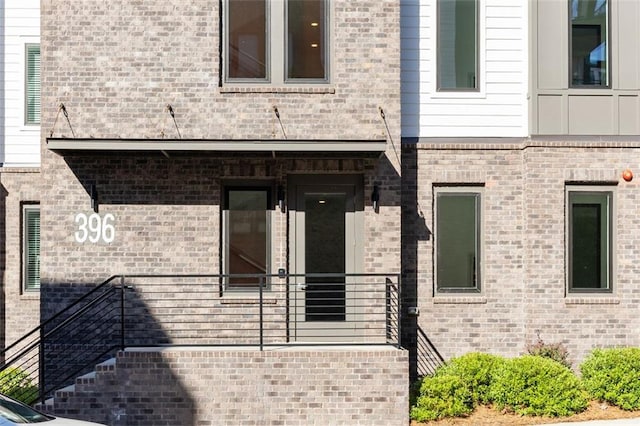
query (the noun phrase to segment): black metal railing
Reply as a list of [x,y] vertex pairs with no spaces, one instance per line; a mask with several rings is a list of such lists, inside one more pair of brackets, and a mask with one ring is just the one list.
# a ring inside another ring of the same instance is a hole
[[6,362],[0,369],[0,390],[29,403],[43,400],[55,390],[72,383],[77,376],[94,369],[96,363],[113,356],[117,350],[135,346],[255,346],[261,350],[270,346],[303,345],[361,345],[384,344],[400,345],[400,275],[378,274],[320,274],[282,275],[132,275],[111,277],[1,352]]

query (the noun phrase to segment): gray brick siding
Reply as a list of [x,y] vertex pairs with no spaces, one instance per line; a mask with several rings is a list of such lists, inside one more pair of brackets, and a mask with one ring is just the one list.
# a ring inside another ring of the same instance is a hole
[[[445,358],[478,351],[514,356],[525,352],[525,347],[539,336],[546,342],[561,342],[567,346],[575,367],[593,347],[640,345],[640,335],[636,316],[640,293],[637,287],[636,242],[640,233],[637,218],[636,194],[638,181],[625,182],[620,175],[625,168],[635,169],[640,152],[633,141],[588,140],[583,141],[524,140],[520,143],[417,144],[405,146],[403,199],[408,208],[403,217],[403,269],[405,280],[405,300],[408,305],[417,304],[422,310],[417,324],[425,331]],[[437,184],[455,185],[481,182],[484,186],[482,215],[484,263],[481,295],[434,294],[433,203],[433,187]],[[566,294],[566,277],[565,186],[570,183],[593,184],[607,183],[615,188],[616,221],[614,247],[615,266],[612,294]]]
[[261,352],[202,348],[153,352],[120,352],[114,365],[99,368],[95,377],[78,380],[74,392],[58,392],[51,412],[62,416],[77,417],[113,425],[212,425],[406,425],[408,421],[408,364],[406,351],[389,348],[351,349],[285,349]]
[[3,347],[10,344],[33,328],[39,323],[40,306],[40,293],[36,291],[23,292],[22,287],[22,207],[23,203],[36,203],[40,202],[42,195],[40,184],[40,170],[36,168],[0,168],[0,284],[3,288],[2,313],[3,325],[0,330],[3,341]]

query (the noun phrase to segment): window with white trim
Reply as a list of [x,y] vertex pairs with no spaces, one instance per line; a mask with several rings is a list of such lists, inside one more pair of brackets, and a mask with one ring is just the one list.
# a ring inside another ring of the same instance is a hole
[[614,191],[610,188],[572,186],[567,188],[567,226],[568,288],[569,292],[610,292],[612,288],[613,206]]
[[481,287],[481,189],[468,187],[454,188],[448,187],[434,188],[435,194],[435,276],[436,288],[438,292],[479,292]]
[[40,44],[34,43],[29,43],[25,45],[25,124],[30,125],[35,125],[40,124],[40,119],[41,103],[40,98],[41,84],[40,61]]
[[329,69],[328,0],[225,0],[225,40],[224,44],[225,60],[225,81],[235,83],[266,83],[274,85],[292,83],[327,83],[329,78]]
[[40,287],[40,209],[39,205],[33,204],[25,204],[22,208],[22,287],[24,291],[37,291]]
[[479,23],[479,9],[478,0],[438,0],[437,5],[437,87],[438,91],[474,91],[478,89],[479,51],[478,33]]

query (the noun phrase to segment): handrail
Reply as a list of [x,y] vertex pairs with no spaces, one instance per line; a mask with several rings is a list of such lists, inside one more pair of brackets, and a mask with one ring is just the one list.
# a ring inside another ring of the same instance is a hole
[[[114,275],[93,288],[0,352],[8,360],[0,368],[0,386],[17,371],[21,374],[17,385],[32,392],[23,396],[27,402],[42,401],[54,390],[67,385],[75,377],[94,368],[96,364],[128,346],[254,346],[262,351],[266,346],[298,345],[366,345],[384,343],[400,346],[401,326],[401,295],[400,274],[357,274],[310,273],[306,274],[146,274]],[[230,278],[255,279],[256,286],[240,295],[225,287]],[[32,393],[35,385],[38,394]]]
[[[103,282],[66,307],[59,311],[47,320],[43,322],[22,337],[0,351],[0,356],[4,356],[9,351],[18,345],[30,335],[44,328],[78,305],[92,295],[104,287],[116,278],[120,277],[120,275],[113,275]],[[1,372],[3,368],[0,368]]]
[[[94,299],[82,308],[74,313],[78,315],[70,316],[51,330],[41,333],[40,341],[41,340],[54,334],[72,321],[76,316],[87,312],[90,308],[106,298],[108,296],[108,292],[106,292],[95,299]],[[4,370],[9,365],[16,359],[23,356],[40,343],[35,342],[14,355],[0,367],[0,371]],[[12,345],[1,352],[0,353],[4,354],[27,336],[31,334],[35,331],[44,331],[47,325],[53,321],[47,321]],[[59,314],[69,311],[66,309],[58,313],[53,319],[59,318]]]

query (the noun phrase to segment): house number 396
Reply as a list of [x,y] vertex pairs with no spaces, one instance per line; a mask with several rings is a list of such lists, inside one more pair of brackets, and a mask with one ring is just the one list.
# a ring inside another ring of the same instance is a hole
[[115,238],[115,228],[114,224],[115,218],[110,212],[102,216],[96,213],[88,215],[84,213],[78,213],[75,217],[75,222],[77,225],[77,230],[74,235],[76,242],[81,243],[88,241],[92,243],[96,243],[100,241],[107,243],[113,242]]

